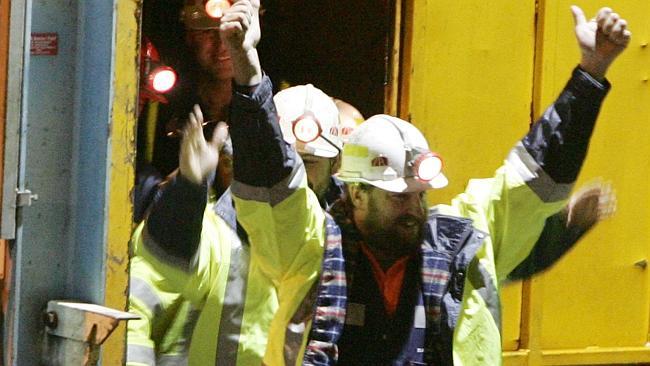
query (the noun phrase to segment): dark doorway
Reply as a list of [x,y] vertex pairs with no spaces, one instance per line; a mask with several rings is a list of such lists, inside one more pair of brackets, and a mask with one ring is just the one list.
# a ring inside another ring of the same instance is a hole
[[[262,0],[262,39],[258,47],[263,68],[274,82],[276,91],[283,85],[313,84],[331,96],[347,101],[359,109],[365,117],[384,112],[385,88],[388,81],[389,57],[391,53],[394,24],[394,0],[369,1],[361,0],[353,2],[333,1]],[[192,68],[190,53],[185,46],[183,26],[179,20],[179,14],[184,0],[147,0],[143,2],[142,33],[155,44],[164,62],[179,71],[179,82],[169,96],[169,103],[160,105],[158,109],[153,154],[146,165],[154,168],[164,176],[177,166],[178,142],[166,136],[172,116],[186,116],[195,100],[193,85],[188,69]],[[147,142],[144,138],[148,110],[144,109],[140,116],[138,126],[138,160],[141,164]]]
[[330,0],[320,1],[271,0],[263,2],[264,14],[262,19],[263,35],[259,48],[264,67],[277,85],[282,80],[292,85],[309,83],[313,84],[331,96],[347,101],[355,106],[367,117],[384,111],[384,88],[387,81],[388,55],[390,55],[393,25],[393,1],[389,0],[374,1],[364,0],[349,2]]

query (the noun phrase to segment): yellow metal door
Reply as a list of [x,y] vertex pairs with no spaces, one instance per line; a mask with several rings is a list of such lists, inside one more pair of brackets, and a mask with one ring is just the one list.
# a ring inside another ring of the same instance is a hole
[[[647,271],[644,264],[649,255],[650,213],[649,201],[650,156],[650,92],[648,81],[650,55],[647,50],[650,4],[647,0],[627,0],[609,4],[627,20],[633,33],[633,40],[628,49],[609,71],[608,76],[613,86],[602,111],[592,140],[588,158],[580,177],[578,184],[595,177],[611,180],[618,194],[618,210],[614,218],[599,225],[565,258],[554,269],[530,284],[530,338],[531,360],[538,364],[577,364],[650,362],[650,353],[648,347],[649,284]],[[540,46],[538,54],[539,81],[536,85],[535,111],[538,115],[544,106],[554,99],[579,57],[579,52],[572,37],[573,21],[568,8],[574,1],[544,1],[540,10]],[[595,14],[603,3],[599,1],[578,1],[588,15]]]
[[[407,109],[401,113],[422,130],[431,144],[431,148],[442,155],[450,183],[448,187],[430,194],[430,203],[447,202],[463,190],[470,177],[489,177],[501,163],[515,142],[525,134],[529,126],[533,85],[535,34],[535,3],[531,1],[488,2],[478,0],[460,1],[445,0],[433,2],[413,1],[411,59]],[[506,350],[518,350],[520,335],[521,285],[515,284],[503,290],[504,306],[503,342]]]
[[[506,287],[502,294],[504,318],[502,337],[508,365],[576,364],[606,364],[650,362],[647,346],[650,308],[648,274],[644,264],[650,253],[647,239],[650,229],[649,187],[650,171],[650,100],[649,79],[650,3],[646,0],[612,1],[611,6],[629,20],[634,42],[607,75],[613,85],[602,112],[578,186],[594,176],[611,180],[618,194],[618,212],[614,218],[601,224],[579,243],[578,247],[549,272],[526,283]],[[412,9],[404,23],[409,25],[403,66],[400,115],[409,119],[423,131],[434,149],[443,156],[450,185],[445,190],[432,192],[430,203],[445,202],[463,189],[469,178],[491,176],[514,142],[527,131],[531,116],[538,116],[563,87],[579,58],[569,6],[576,3],[590,16],[604,3],[593,1],[533,1],[488,2],[474,1],[409,2]]]

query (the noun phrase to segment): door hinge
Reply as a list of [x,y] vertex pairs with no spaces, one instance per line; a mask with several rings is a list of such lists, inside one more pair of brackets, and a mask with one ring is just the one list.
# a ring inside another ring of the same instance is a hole
[[33,201],[39,200],[38,199],[38,194],[36,194],[32,193],[29,189],[24,189],[22,190],[16,189],[16,207],[22,207],[31,206]]

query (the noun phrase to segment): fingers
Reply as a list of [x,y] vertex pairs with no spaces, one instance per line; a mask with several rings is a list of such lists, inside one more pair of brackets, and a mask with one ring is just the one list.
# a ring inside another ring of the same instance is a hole
[[608,20],[608,19],[612,13],[612,11],[610,8],[604,7],[605,8],[601,8],[597,14],[596,19],[597,25],[598,23],[598,28],[602,30],[605,26],[605,25]]
[[197,103],[193,107],[193,109],[192,114],[195,116],[196,124],[197,127],[201,127],[203,123],[204,119],[201,108],[200,107]]
[[609,218],[615,214],[617,206],[617,200],[615,191],[612,186],[612,183],[599,178],[585,184],[574,196],[577,201],[584,200],[595,200],[595,206],[591,209],[596,211],[596,218],[598,222]]
[[228,37],[232,37],[234,33],[235,34],[240,34],[240,35],[244,33],[244,30],[240,22],[226,22],[222,21],[220,25],[220,31]]
[[618,14],[611,11],[612,9],[604,8],[600,10],[597,16],[597,20],[600,30],[605,34],[610,34],[614,25],[620,18]]
[[196,103],[193,108],[192,112],[189,113],[189,122],[183,129],[182,133],[184,140],[186,137],[195,138],[198,134],[202,137],[203,115],[200,106]]
[[631,37],[631,33],[627,28],[627,21],[621,18],[619,14],[614,12],[609,8],[602,8],[597,15],[598,29],[613,42],[620,45],[626,45],[629,41]]
[[224,122],[219,122],[216,127],[213,133],[210,143],[213,147],[214,146],[219,152],[223,146],[228,138],[229,132],[228,125]]
[[201,110],[198,104],[195,104],[193,107],[192,112],[190,112],[189,117],[189,122],[188,127],[190,131],[194,130],[199,129],[202,127],[203,119],[203,115]]
[[624,19],[620,19],[620,20],[612,24],[612,29],[611,27],[610,33],[611,35],[622,34],[624,29],[625,31],[627,27],[627,23]]
[[574,18],[574,22],[576,26],[582,25],[582,24],[586,23],[586,19],[584,13],[580,7],[574,5],[570,7]]
[[599,197],[598,208],[598,219],[599,221],[607,219],[613,216],[616,211],[617,205],[617,200],[615,190],[612,188],[611,183],[607,182],[604,186]]
[[249,28],[252,17],[250,10],[246,7],[241,6],[237,8],[231,8],[230,11],[221,18],[221,24],[236,23],[240,24],[242,29],[247,29]]
[[629,43],[631,36],[631,32],[627,28],[627,23],[623,18],[614,25],[611,34],[610,32],[610,37],[612,41],[618,44],[624,45]]
[[240,1],[236,3],[231,7],[232,13],[233,14],[241,14],[246,20],[250,21],[250,19],[252,19],[254,12],[252,4],[248,1],[244,0],[245,1]]
[[234,31],[245,32],[250,27],[253,16],[253,7],[249,1],[243,0],[235,3],[229,8],[221,19],[221,24],[220,29],[223,31]]

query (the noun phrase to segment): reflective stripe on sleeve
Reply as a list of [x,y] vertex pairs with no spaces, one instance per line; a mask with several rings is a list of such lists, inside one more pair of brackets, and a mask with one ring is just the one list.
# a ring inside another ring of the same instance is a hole
[[139,365],[156,366],[155,356],[154,349],[151,347],[133,344],[127,344],[127,355],[126,359],[127,361],[127,365],[135,364]]
[[146,224],[142,230],[142,241],[143,245],[151,254],[154,257],[161,262],[165,264],[169,265],[187,272],[191,269],[191,263],[187,259],[181,258],[174,256],[169,255],[153,237],[148,231]]
[[237,364],[237,356],[243,316],[244,315],[245,299],[248,277],[248,273],[250,258],[248,248],[243,246],[235,230],[232,231],[231,257],[222,310],[218,336],[215,364],[221,366]]
[[556,202],[567,198],[571,191],[573,184],[558,184],[549,176],[528,152],[520,140],[511,151],[507,159],[508,163],[512,165],[520,176],[526,183],[537,195],[543,202]]
[[188,366],[188,359],[186,354],[180,354],[178,355],[163,355],[159,357],[157,361],[156,366]]
[[152,318],[158,316],[162,311],[162,302],[160,298],[156,292],[151,285],[151,284],[140,278],[132,275],[130,279],[130,297],[136,298],[142,302],[152,314]]
[[475,291],[476,290],[483,300],[487,309],[491,315],[495,325],[501,332],[501,310],[500,301],[497,288],[494,284],[495,282],[489,270],[475,258],[470,265],[476,269],[468,271],[468,279]]
[[414,323],[413,327],[417,329],[425,329],[426,327],[426,318],[425,307],[422,305],[417,305],[415,309]]
[[267,202],[273,207],[288,197],[300,187],[302,181],[305,177],[306,173],[302,161],[296,158],[296,164],[291,174],[283,180],[271,188],[265,187],[257,187],[248,185],[234,180],[231,189],[232,193],[240,199],[261,202]]

